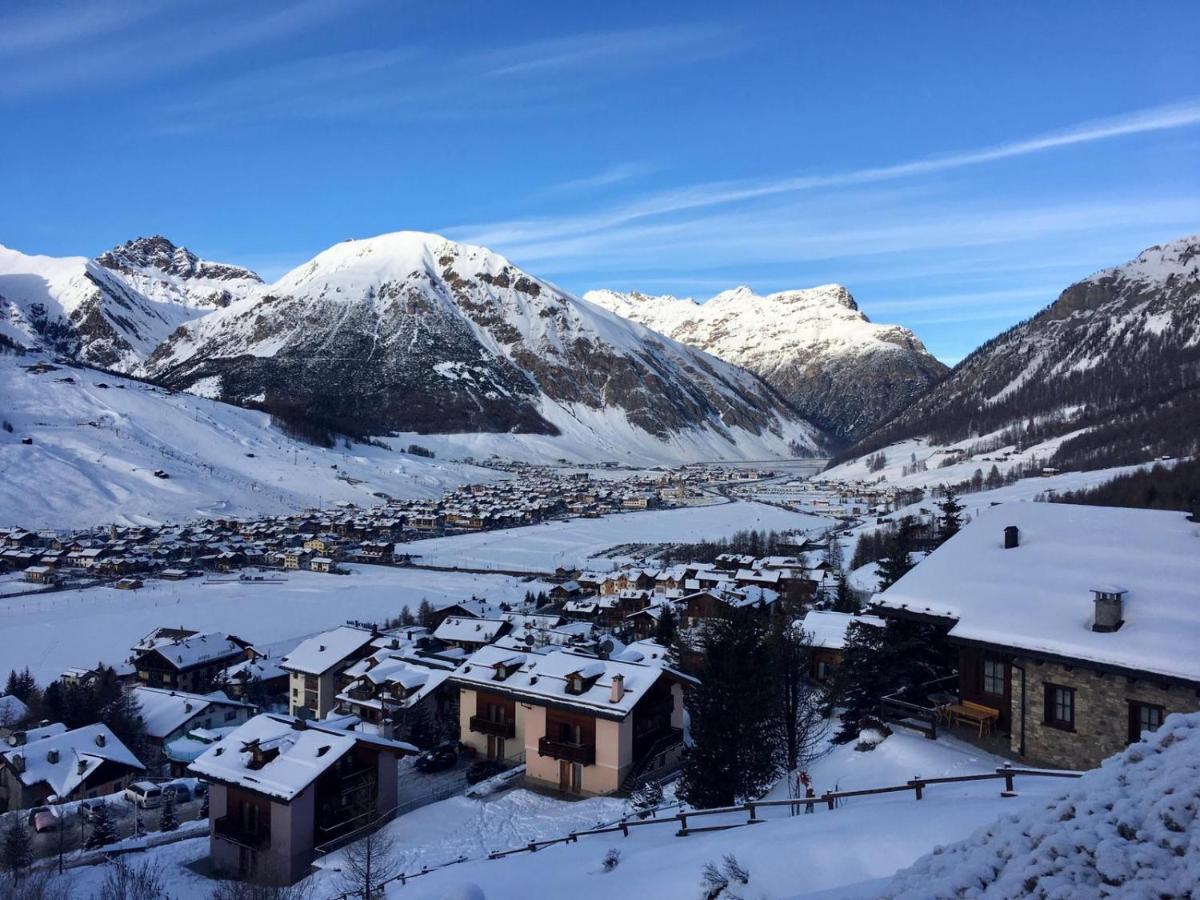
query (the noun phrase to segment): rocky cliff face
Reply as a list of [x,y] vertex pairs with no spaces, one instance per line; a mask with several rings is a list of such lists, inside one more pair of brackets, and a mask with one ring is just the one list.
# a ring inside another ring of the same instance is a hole
[[819,287],[758,296],[745,286],[724,292],[703,303],[666,296],[598,291],[587,292],[584,298],[680,341],[703,350],[757,374],[788,398],[803,415],[845,441],[864,435],[910,405],[943,375],[947,368],[930,354],[912,332],[899,326],[874,324],[860,311],[850,293],[839,284]]
[[184,323],[248,293],[261,284],[256,274],[237,267],[208,262],[160,237],[136,239],[95,258],[29,256],[0,246],[0,334],[14,344],[47,349],[93,365],[124,372],[134,372],[163,340]]
[[630,426],[668,443],[686,432],[699,432],[729,444],[741,434],[769,437],[778,444],[812,454],[824,438],[769,387],[751,375],[578,299],[522,271],[486,249],[457,244],[434,235],[405,232],[335,246],[255,294],[184,325],[150,355],[141,371],[157,381],[239,403],[282,409],[300,408],[329,427],[360,434],[397,431],[556,434],[564,417],[597,427]]

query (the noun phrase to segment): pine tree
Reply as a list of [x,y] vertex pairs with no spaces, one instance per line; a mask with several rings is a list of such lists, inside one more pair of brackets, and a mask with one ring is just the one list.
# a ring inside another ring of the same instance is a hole
[[938,529],[938,542],[944,542],[961,530],[963,506],[959,501],[953,489],[949,489],[939,506]]
[[107,803],[101,802],[95,808],[95,813],[92,825],[92,829],[85,843],[86,849],[95,849],[115,842],[117,838],[114,824]]
[[657,624],[654,638],[655,642],[666,648],[672,647],[677,633],[677,624],[674,612],[670,604],[664,604]]
[[179,822],[174,791],[165,791],[163,798],[163,802],[160,814],[160,830],[165,832],[177,830],[179,826]]
[[912,569],[914,564],[911,558],[913,547],[913,533],[915,529],[915,522],[911,516],[905,516],[898,522],[895,532],[889,540],[886,555],[879,561],[878,572],[879,590],[883,591],[890,587]]
[[687,695],[693,744],[684,762],[678,794],[697,808],[729,805],[740,799],[762,796],[779,772],[778,750],[781,734],[774,679],[766,660],[764,618],[754,610],[739,610],[708,623],[704,639],[705,655],[699,671],[700,684]]
[[3,694],[5,696],[16,696],[19,689],[17,672],[14,669],[9,672]]
[[13,815],[3,837],[2,854],[0,860],[7,871],[18,874],[33,863],[33,854],[32,839],[27,828],[21,820],[21,814]]
[[410,627],[415,624],[416,620],[409,606],[405,604],[400,613],[400,624],[405,627]]
[[432,628],[434,619],[434,610],[428,600],[423,598],[418,606],[417,619],[418,623],[423,627]]

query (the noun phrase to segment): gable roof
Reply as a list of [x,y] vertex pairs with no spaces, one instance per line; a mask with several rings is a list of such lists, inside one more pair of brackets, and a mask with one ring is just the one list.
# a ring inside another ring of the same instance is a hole
[[[232,784],[287,802],[295,798],[359,742],[404,754],[417,752],[411,744],[379,738],[322,723],[308,722],[296,727],[297,720],[284,716],[260,714],[214,744],[192,762],[188,772],[227,784]],[[252,756],[251,747],[256,744],[264,750],[278,750],[277,755],[256,769],[251,767]]]
[[172,667],[181,670],[209,662],[241,656],[244,652],[243,647],[228,636],[216,631],[205,634],[199,634],[174,642],[158,643],[152,648],[138,657],[139,661],[156,654]]
[[[957,620],[949,633],[954,638],[1200,683],[1200,524],[1188,521],[1184,513],[1050,503],[1016,502],[989,508],[873,601],[877,607]],[[1094,611],[1093,591],[1113,583],[1124,587],[1123,626],[1111,634],[1091,631]],[[1018,547],[1004,550],[1003,533],[1006,526],[1018,527]]]
[[144,765],[121,743],[107,726],[98,723],[92,725],[43,737],[35,742],[0,753],[0,759],[11,766],[18,755],[24,758],[24,771],[17,776],[24,785],[30,786],[45,782],[53,798],[65,798],[107,761],[144,771]]
[[220,692],[204,695],[144,686],[138,686],[133,689],[132,693],[138,704],[146,734],[153,738],[163,739],[194,718],[213,706],[250,709],[251,705],[231,700]]
[[840,650],[845,644],[847,630],[852,623],[880,627],[885,627],[886,621],[878,617],[867,615],[856,615],[832,611],[811,610],[797,624],[802,628],[813,647]]
[[342,626],[315,636],[300,643],[280,661],[280,668],[287,671],[313,675],[321,675],[352,655],[370,645],[377,635],[368,630],[351,626]]

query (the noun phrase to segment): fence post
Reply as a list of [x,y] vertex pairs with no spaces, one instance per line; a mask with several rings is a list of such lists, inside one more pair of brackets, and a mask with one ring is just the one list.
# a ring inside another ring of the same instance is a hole
[[1003,767],[1002,771],[1003,771],[1005,782],[1004,795],[1014,795],[1014,774],[1012,770],[1011,764],[1006,763]]
[[909,783],[914,789],[916,800],[921,800],[923,796],[923,782],[918,778],[916,778],[909,782]]
[[680,824],[680,829],[677,833],[677,836],[686,836],[687,832],[687,817],[686,813],[679,813],[676,817]]
[[829,810],[832,811],[835,807],[835,799],[831,791],[826,791],[823,798],[826,803]]
[[758,821],[756,813],[756,805],[753,803],[747,803],[746,806],[750,814],[749,822],[753,823]]

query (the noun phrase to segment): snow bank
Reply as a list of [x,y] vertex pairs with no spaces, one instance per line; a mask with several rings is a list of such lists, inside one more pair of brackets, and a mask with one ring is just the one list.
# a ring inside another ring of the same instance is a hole
[[933,852],[897,876],[882,895],[888,898],[960,897],[965,898],[1072,897],[1194,897],[1200,881],[1200,713],[1170,715],[1159,730],[1110,759],[1048,803],[1004,817],[959,843]]

